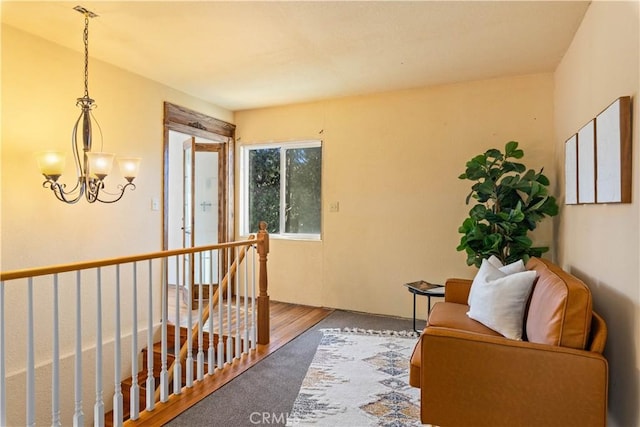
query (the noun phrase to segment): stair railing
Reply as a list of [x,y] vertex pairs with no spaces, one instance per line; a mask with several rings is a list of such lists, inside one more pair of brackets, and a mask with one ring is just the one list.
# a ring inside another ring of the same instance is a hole
[[[239,254],[234,260],[218,287],[209,297],[209,303],[202,311],[202,293],[198,293],[199,299],[198,307],[199,311],[198,322],[189,329],[190,338],[179,347],[179,352],[168,369],[168,383],[177,378],[174,382],[174,390],[181,388],[179,376],[181,372],[180,366],[194,361],[187,361],[189,351],[193,349],[192,342],[197,339],[198,345],[197,368],[197,379],[202,381],[204,374],[204,355],[202,345],[204,340],[203,335],[206,322],[214,317],[209,314],[216,307],[221,307],[224,294],[228,295],[229,283],[240,277],[237,273],[238,265],[244,260],[249,247],[245,246],[239,249]],[[214,336],[210,326],[210,342],[208,358],[208,374],[213,374],[215,367],[222,368],[224,364],[228,363],[229,355],[225,363],[222,337],[220,336],[218,342],[218,363],[212,363],[215,359],[214,347],[212,343]],[[250,349],[256,349],[255,328],[252,332],[248,327],[245,327],[244,343],[251,342],[242,351],[238,351],[237,346],[232,346],[235,351],[233,358],[238,358]],[[166,398],[162,399],[160,386],[155,390],[154,401],[166,401]],[[245,320],[248,316],[248,296],[245,290],[244,296],[245,312]],[[240,328],[236,322],[236,329],[235,342],[240,343]],[[187,381],[188,386],[193,385],[193,377],[188,374]],[[236,316],[239,317],[239,298],[236,298]],[[230,342],[231,335],[228,335],[226,339]],[[232,352],[228,350],[226,354],[230,355]],[[229,302],[227,307],[232,307]],[[218,325],[223,325],[221,320]],[[249,239],[255,238],[251,235]]]
[[[196,381],[206,380],[203,367],[204,351],[203,335],[205,322],[209,324],[208,376],[235,360],[229,355],[241,353],[239,345],[243,342],[242,352],[251,351],[256,345],[269,343],[269,301],[266,263],[270,239],[262,222],[258,234],[242,241],[87,262],[4,272],[0,272],[0,425],[66,425],[81,426],[91,423],[101,427],[105,422],[105,410],[113,409],[113,425],[122,426],[124,417],[124,394],[129,394],[129,417],[136,420],[144,410],[154,410],[156,381],[159,376],[159,401],[178,398],[183,388],[177,360],[168,368],[169,282],[176,278],[174,306],[177,344],[180,338],[181,289],[186,289],[188,339],[192,341],[196,331],[198,342]],[[154,366],[153,357],[147,357],[146,377],[142,383],[137,382],[141,338],[146,334],[147,355],[160,334],[161,356],[160,368]],[[196,287],[194,276],[198,278],[198,325],[191,324],[192,293]],[[218,309],[218,348],[214,350],[214,298]],[[131,369],[132,385],[123,388],[123,372]],[[204,306],[203,284],[209,282],[208,306]],[[189,263],[197,263],[196,276],[187,274]],[[217,292],[213,291],[213,279],[222,277]],[[231,312],[232,294],[235,294],[235,320]],[[105,406],[104,394],[113,396],[113,402]],[[169,396],[169,384],[173,375],[173,394]],[[131,346],[122,346],[123,339],[131,339]],[[256,272],[258,272],[259,294],[256,296]],[[223,326],[227,332],[225,354]],[[244,330],[236,325],[243,318]],[[242,316],[239,303],[242,298],[244,311]],[[111,374],[114,379],[112,386],[107,379]],[[139,396],[142,388],[146,388],[146,395]],[[255,265],[256,250],[260,266]],[[225,293],[227,309],[223,312]],[[194,367],[185,362],[191,372]]]

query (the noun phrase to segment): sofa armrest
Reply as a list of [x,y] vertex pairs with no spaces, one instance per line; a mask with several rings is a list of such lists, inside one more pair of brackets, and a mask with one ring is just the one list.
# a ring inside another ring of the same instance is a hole
[[438,425],[510,426],[517,425],[564,426],[602,426],[606,424],[608,376],[608,363],[601,354],[555,346],[510,340],[502,337],[495,337],[444,328],[427,327],[422,335],[421,394],[421,419],[423,423]]
[[450,302],[462,304],[467,305],[468,297],[472,282],[472,280],[455,278],[451,278],[446,280],[445,285],[445,302]]

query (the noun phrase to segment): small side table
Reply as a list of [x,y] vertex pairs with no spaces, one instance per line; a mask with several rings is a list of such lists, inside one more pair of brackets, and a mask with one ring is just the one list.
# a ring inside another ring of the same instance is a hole
[[404,284],[413,295],[413,328],[415,332],[420,333],[416,328],[416,295],[427,296],[428,302],[428,315],[430,314],[431,308],[431,297],[444,297],[445,293],[445,288],[443,285],[433,284],[423,281],[413,282]]

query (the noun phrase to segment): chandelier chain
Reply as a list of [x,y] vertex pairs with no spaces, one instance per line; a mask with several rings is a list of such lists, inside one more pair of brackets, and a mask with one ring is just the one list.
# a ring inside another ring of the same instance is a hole
[[84,72],[84,96],[89,99],[88,88],[88,42],[89,28],[88,30],[89,22],[89,15],[85,13],[85,27],[83,36],[84,42],[84,57],[85,61]]

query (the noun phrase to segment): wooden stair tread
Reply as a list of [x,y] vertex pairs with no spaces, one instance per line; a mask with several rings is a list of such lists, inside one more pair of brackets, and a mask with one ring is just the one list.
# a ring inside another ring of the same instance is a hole
[[[171,419],[178,413],[196,403],[205,396],[217,389],[266,356],[277,349],[309,327],[328,315],[333,310],[314,307],[298,306],[277,302],[273,302],[270,310],[272,318],[271,328],[273,332],[270,343],[265,346],[259,345],[257,350],[226,366],[224,370],[218,372],[212,377],[207,376],[208,366],[204,367],[205,381],[199,382],[194,379],[194,388],[190,389],[177,400],[171,397],[168,403],[159,403],[154,411],[141,415],[141,419],[134,424],[139,425],[161,425]],[[146,380],[147,376],[146,363],[140,365],[141,371],[138,375],[138,385],[141,391],[140,402],[141,412],[144,408],[146,400]],[[129,415],[129,393],[132,382],[130,377],[122,381],[124,419],[127,420]],[[175,340],[175,326],[170,324],[167,329],[167,337],[168,343],[173,344]],[[204,332],[203,348],[206,364],[208,353],[208,333]],[[154,358],[161,356],[161,343],[154,343],[152,353]],[[159,387],[159,365],[154,359],[154,369],[155,385]],[[197,372],[196,360],[197,356],[197,339],[194,339],[193,357],[194,361],[194,377]],[[186,338],[189,331],[186,327],[179,328],[182,343],[186,342]],[[167,350],[167,369],[173,360],[174,356],[173,348]],[[112,413],[105,414],[105,426],[113,426]],[[217,356],[217,333],[214,337],[216,358]],[[224,349],[226,353],[226,341],[229,337],[223,335]],[[149,353],[145,347],[143,358]],[[172,380],[169,386],[170,394],[173,386]],[[186,375],[184,364],[181,371]]]
[[[146,407],[146,401],[147,359],[149,352],[147,346],[141,350],[143,357],[143,361],[140,365],[140,371],[137,376],[139,395],[139,403],[141,408]],[[154,359],[153,367],[154,383],[156,389],[160,384],[160,378],[162,346],[162,342],[160,341],[153,344],[152,352]],[[128,377],[121,381],[121,385],[123,397],[123,417],[125,420],[129,418],[130,410],[130,393],[133,382],[133,377]],[[203,333],[203,369],[206,374],[208,371],[208,360],[209,332]],[[192,351],[194,380],[196,382],[197,366],[198,342],[197,339],[193,341]],[[175,348],[172,346],[167,348],[167,368],[168,370],[175,359]],[[180,327],[181,344],[186,343],[189,330],[184,327]],[[220,337],[218,334],[214,334],[214,354],[217,359],[217,347]],[[224,354],[225,360],[227,353],[227,347],[226,343],[229,337],[225,335],[222,336],[224,347]],[[184,386],[186,382],[186,370],[183,365],[181,382]],[[175,335],[168,334],[167,342],[173,344]],[[235,350],[235,337],[231,337],[233,344]],[[168,329],[175,330],[172,325]],[[242,346],[244,340],[240,340]],[[170,384],[171,389],[174,384]]]

